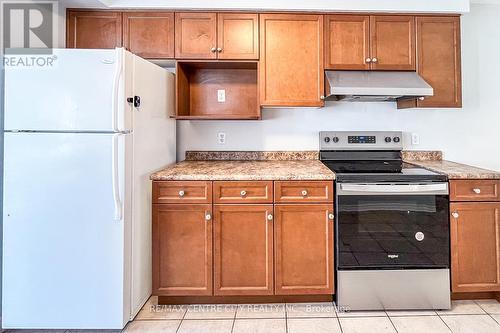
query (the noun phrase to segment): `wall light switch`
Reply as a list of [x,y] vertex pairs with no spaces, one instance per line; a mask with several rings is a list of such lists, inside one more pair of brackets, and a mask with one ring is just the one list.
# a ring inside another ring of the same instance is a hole
[[419,145],[420,141],[419,136],[417,133],[412,133],[411,138],[412,141],[412,145]]
[[221,132],[217,133],[217,140],[218,144],[224,145],[226,142],[226,133],[224,132]]
[[223,89],[219,89],[221,90],[217,90],[217,98],[218,102],[221,102],[222,103],[226,101],[225,94],[225,90]]

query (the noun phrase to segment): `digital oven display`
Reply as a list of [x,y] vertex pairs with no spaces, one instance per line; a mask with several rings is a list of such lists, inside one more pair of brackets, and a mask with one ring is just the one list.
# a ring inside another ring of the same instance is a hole
[[376,137],[374,136],[348,136],[348,143],[357,144],[375,144],[376,142]]

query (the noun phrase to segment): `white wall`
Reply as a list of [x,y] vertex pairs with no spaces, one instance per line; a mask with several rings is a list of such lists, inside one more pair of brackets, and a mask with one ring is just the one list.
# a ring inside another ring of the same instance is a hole
[[[325,108],[312,109],[308,108],[292,109],[264,109],[262,121],[178,121],[178,159],[183,161],[185,150],[318,150],[318,132],[322,130],[401,130],[405,132],[404,144],[406,149],[422,150],[424,149],[443,150],[446,159],[469,164],[500,170],[500,39],[498,33],[500,18],[500,4],[472,5],[471,12],[462,17],[463,109],[425,109],[397,110],[393,103],[366,103],[330,102]],[[217,145],[216,136],[219,131],[226,132],[227,138],[226,145]],[[420,144],[412,147],[410,137],[412,132],[420,134]]]

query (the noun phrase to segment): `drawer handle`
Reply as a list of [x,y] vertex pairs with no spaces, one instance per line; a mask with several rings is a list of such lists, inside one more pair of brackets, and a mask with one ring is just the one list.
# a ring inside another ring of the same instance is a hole
[[330,220],[334,220],[334,214],[333,213],[329,213],[328,216],[328,217]]
[[307,190],[302,190],[301,194],[303,195],[301,196],[305,196],[304,197],[308,195],[308,194]]
[[208,221],[212,220],[211,219],[211,215],[212,214],[208,213],[205,215],[205,220]]
[[457,219],[459,216],[460,215],[456,212],[453,212],[452,214],[453,218]]
[[179,197],[184,197],[185,193],[186,192],[182,190],[180,191],[179,191],[178,195],[179,193]]
[[481,193],[481,190],[478,188],[474,188],[473,191],[474,193],[479,194]]
[[273,216],[274,215],[270,214],[268,216],[267,214],[267,218],[269,221],[273,220]]
[[242,197],[246,196],[247,192],[244,190],[243,189],[240,193],[240,194]]

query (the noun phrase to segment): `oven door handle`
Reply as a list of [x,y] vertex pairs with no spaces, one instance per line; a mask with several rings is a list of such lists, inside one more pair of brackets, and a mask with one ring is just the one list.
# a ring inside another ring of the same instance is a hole
[[448,195],[449,192],[448,187],[448,183],[444,183],[421,184],[339,184],[337,192],[338,195]]

